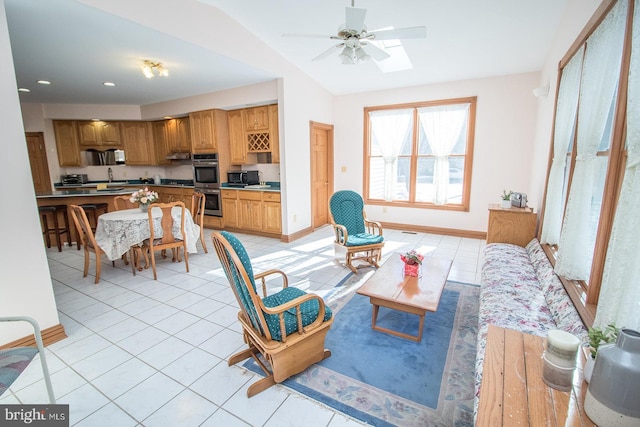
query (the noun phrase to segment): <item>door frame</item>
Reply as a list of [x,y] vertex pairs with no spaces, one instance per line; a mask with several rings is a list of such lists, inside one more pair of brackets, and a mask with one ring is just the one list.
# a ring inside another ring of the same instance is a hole
[[[311,225],[312,231],[326,224],[314,224],[315,199],[313,196],[313,178],[312,169],[314,162],[314,152],[313,148],[314,140],[314,130],[319,129],[327,131],[328,135],[327,146],[327,194],[329,198],[333,194],[334,184],[334,127],[332,124],[328,124],[312,121],[310,121],[310,139],[309,143],[310,151],[310,186],[311,220]],[[328,199],[326,203],[327,215],[327,219],[329,216]]]

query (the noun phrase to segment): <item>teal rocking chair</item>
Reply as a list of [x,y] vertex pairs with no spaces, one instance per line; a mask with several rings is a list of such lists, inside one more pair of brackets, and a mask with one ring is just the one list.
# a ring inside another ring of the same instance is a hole
[[[322,298],[313,294],[309,294],[295,287],[288,287],[288,279],[284,272],[273,269],[254,275],[249,257],[244,247],[238,239],[230,233],[223,231],[211,233],[213,244],[240,308],[238,317],[243,329],[244,341],[249,347],[228,358],[229,367],[251,356],[264,372],[265,377],[252,384],[247,391],[247,396],[251,397],[275,384],[303,371],[312,365],[330,356],[331,352],[324,348],[325,337],[333,322],[331,309],[326,307]],[[267,296],[266,278],[273,275],[280,276],[282,283],[282,290]],[[258,295],[255,280],[261,280],[262,297]]]
[[[357,268],[371,266],[379,267],[384,240],[381,224],[367,219],[362,198],[358,193],[348,190],[335,192],[331,197],[329,203],[329,208],[331,220],[335,233],[335,256],[339,259],[344,257],[346,266],[357,274]],[[354,265],[353,261],[363,261],[367,264]]]

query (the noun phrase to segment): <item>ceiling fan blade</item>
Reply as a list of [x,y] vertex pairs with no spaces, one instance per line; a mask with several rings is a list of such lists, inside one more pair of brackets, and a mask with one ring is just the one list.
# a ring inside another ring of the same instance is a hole
[[372,40],[384,40],[397,39],[426,38],[426,27],[422,26],[416,27],[410,27],[386,30],[373,31],[368,33],[366,38]]
[[329,56],[335,52],[335,51],[344,47],[344,43],[340,43],[331,47],[316,57],[312,59],[312,61],[316,61],[321,60]]
[[351,7],[346,7],[345,10],[346,19],[345,20],[345,30],[353,30],[358,33],[362,31],[364,27],[364,23],[366,15],[367,9]]
[[285,33],[281,35],[283,36],[281,37],[293,37],[310,38],[314,38],[333,39],[341,39],[333,35],[314,34],[292,33]]
[[364,42],[360,44],[363,50],[364,49],[367,54],[377,61],[381,61],[390,57],[391,55],[387,52],[370,43],[364,43]]

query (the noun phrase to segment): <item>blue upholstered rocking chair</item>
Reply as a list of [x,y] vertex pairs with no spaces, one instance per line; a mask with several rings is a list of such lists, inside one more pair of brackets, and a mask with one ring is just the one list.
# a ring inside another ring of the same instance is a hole
[[[309,294],[295,287],[288,287],[288,280],[286,274],[279,270],[273,269],[254,275],[249,256],[240,241],[229,232],[212,232],[213,245],[240,307],[238,317],[243,329],[244,340],[249,347],[228,358],[229,367],[251,356],[265,373],[265,377],[252,384],[247,391],[247,396],[251,397],[275,384],[279,383],[330,356],[331,352],[324,348],[325,336],[333,322],[331,308],[326,307],[322,298],[313,294]],[[282,290],[267,296],[266,278],[272,275],[279,275],[282,281]],[[255,280],[261,279],[262,297],[258,295]]]
[[[335,233],[335,250],[336,258],[345,257],[345,265],[357,274],[357,268],[371,266],[379,267],[379,262],[381,258],[381,252],[384,242],[381,224],[367,219],[362,198],[358,193],[348,190],[335,192],[331,197],[329,203],[329,208],[331,220]],[[356,266],[352,263],[357,260],[367,263]]]

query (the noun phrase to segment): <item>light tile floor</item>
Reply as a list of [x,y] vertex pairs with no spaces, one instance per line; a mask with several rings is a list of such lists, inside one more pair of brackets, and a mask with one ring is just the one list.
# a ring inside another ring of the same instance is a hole
[[[104,256],[100,284],[94,285],[95,263],[91,261],[89,277],[82,279],[83,251],[67,247],[60,253],[54,247],[47,252],[59,316],[68,338],[47,347],[47,357],[57,400],[70,405],[70,424],[76,426],[308,426],[357,426],[361,423],[278,384],[248,400],[245,391],[254,380],[254,374],[239,367],[227,367],[228,357],[244,345],[236,316],[238,308],[211,244],[207,239],[209,252],[205,255],[198,243],[199,253],[189,255],[190,272],[186,274],[184,263],[172,263],[169,259],[158,261],[158,280],[154,282],[150,268],[133,277],[130,267],[118,260],[114,269]],[[292,284],[321,295],[348,274],[349,270],[334,260],[332,229],[328,226],[289,244],[275,239],[241,234],[237,235],[250,253],[256,273],[273,267],[285,270]],[[385,229],[385,258],[395,251],[417,250],[422,253],[445,257],[454,260],[450,280],[479,284],[479,268],[484,241],[480,240]],[[0,399],[0,404],[45,403],[47,398],[38,363],[32,363],[27,370]]]

